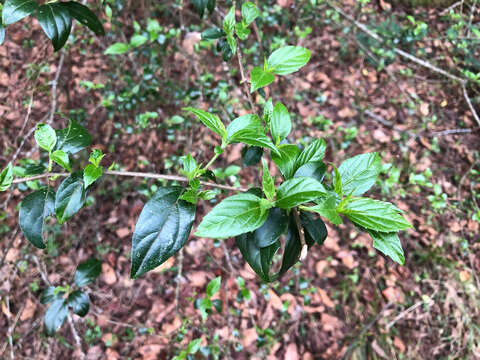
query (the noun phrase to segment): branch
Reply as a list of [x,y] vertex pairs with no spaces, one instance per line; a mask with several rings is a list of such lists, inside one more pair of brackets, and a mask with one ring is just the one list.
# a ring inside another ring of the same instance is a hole
[[[173,175],[169,175],[150,173],[120,171],[106,170],[103,174],[105,175],[148,178],[162,180],[176,181],[180,182],[184,182],[188,183],[190,181],[185,177]],[[70,173],[45,173],[39,175],[23,178],[14,179],[12,183],[13,184],[23,183],[29,181],[52,177],[65,177],[70,176]],[[246,192],[248,189],[229,186],[227,185],[218,184],[202,181],[200,183],[205,186],[226,190]]]
[[467,92],[467,91],[465,83],[463,83],[462,86],[463,93],[466,101],[472,113],[474,118],[479,126],[480,126],[480,120],[479,116],[476,111],[473,105]]

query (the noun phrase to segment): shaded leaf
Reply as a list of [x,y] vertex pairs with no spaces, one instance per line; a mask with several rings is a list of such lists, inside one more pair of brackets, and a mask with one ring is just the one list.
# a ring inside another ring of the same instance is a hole
[[82,317],[83,317],[88,313],[90,305],[90,301],[88,295],[82,291],[80,290],[74,290],[68,297],[67,302],[69,307],[72,307],[74,313]]
[[82,172],[75,172],[63,181],[58,188],[55,200],[55,213],[60,224],[61,224],[68,220],[82,208],[85,202],[86,196],[84,185]]
[[38,7],[37,14],[37,18],[43,30],[49,39],[51,40],[55,50],[57,51],[62,48],[68,39],[72,25],[72,20],[68,10],[64,7],[62,3],[55,2],[53,3],[46,3]]
[[56,148],[58,150],[62,150],[70,154],[74,154],[90,146],[91,142],[91,136],[87,130],[81,125],[78,122],[71,120],[68,125],[65,129],[56,130],[57,141]]
[[64,323],[68,315],[68,307],[65,301],[61,298],[55,299],[46,312],[44,321],[46,330],[48,336],[54,336],[57,331]]
[[91,30],[97,35],[106,35],[102,24],[95,14],[86,6],[74,1],[69,2],[60,3],[62,6],[66,8],[71,17],[75,18],[78,21],[85,26],[87,26]]
[[303,226],[305,234],[305,238],[307,245],[311,246],[315,243],[319,245],[322,245],[326,238],[328,233],[325,223],[319,218],[315,218],[311,213],[304,212],[300,212],[300,219]]
[[81,288],[87,285],[96,280],[96,279],[100,274],[102,269],[102,265],[100,261],[94,258],[91,258],[78,265],[74,277],[74,281],[76,285]]

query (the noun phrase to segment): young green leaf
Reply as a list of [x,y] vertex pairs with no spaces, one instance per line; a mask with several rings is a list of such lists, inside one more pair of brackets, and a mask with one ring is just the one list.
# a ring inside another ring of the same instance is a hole
[[269,57],[266,64],[266,69],[270,72],[280,75],[286,75],[297,71],[307,63],[310,59],[311,54],[310,50],[302,47],[296,46],[285,46],[274,51]]
[[69,158],[68,154],[66,153],[62,150],[56,150],[52,153],[51,153],[50,157],[52,160],[63,168],[70,172],[71,172],[71,170]]
[[262,68],[258,67],[253,67],[250,75],[250,79],[251,85],[250,92],[252,93],[258,89],[266,86],[270,84],[275,80],[275,77],[272,73],[264,71]]
[[5,0],[2,11],[2,21],[4,25],[9,25],[14,23],[33,13],[38,7],[37,1],[33,0]]
[[43,241],[43,229],[45,218],[54,214],[55,193],[50,189],[45,188],[34,192],[25,197],[21,203],[19,213],[19,225],[23,233],[29,242],[39,249],[43,249],[46,247]]
[[197,353],[201,346],[201,342],[202,340],[201,338],[190,341],[189,344],[187,346],[187,353],[192,355]]
[[222,29],[218,28],[208,28],[201,33],[201,36],[203,40],[213,40],[221,38],[225,36],[226,36],[226,34]]
[[322,182],[325,175],[326,167],[326,166],[323,162],[319,161],[312,161],[314,162],[309,162],[301,166],[296,170],[294,176],[292,177],[310,177],[320,182]]
[[402,265],[403,265],[405,261],[404,254],[399,237],[397,232],[379,232],[372,230],[367,229],[367,231],[373,239],[373,246],[387,256],[388,256],[393,260]]
[[88,147],[91,143],[91,136],[85,128],[75,121],[71,120],[68,125],[65,129],[56,130],[57,141],[55,149],[64,151],[70,154],[74,154]]
[[72,174],[63,181],[58,188],[55,200],[55,210],[59,224],[62,224],[68,220],[82,208],[85,202],[86,194],[84,185],[82,172],[77,172]]
[[358,196],[363,194],[370,189],[375,182],[382,169],[382,163],[378,153],[367,153],[365,154],[361,154],[346,160],[342,163],[338,169],[341,179],[343,189],[343,193]]
[[85,26],[87,26],[91,30],[97,35],[106,35],[102,24],[95,14],[86,6],[78,2],[73,1],[65,2],[60,4],[66,8],[71,17],[75,18],[78,21]]
[[56,299],[61,299],[65,293],[63,292],[56,294],[56,287],[52,286],[48,286],[42,293],[40,299],[41,304],[48,304],[52,302]]
[[186,242],[190,233],[195,217],[196,206],[192,204],[179,199],[184,189],[177,186],[160,188],[150,200],[145,205],[140,215],[135,228],[132,240],[131,264],[131,278],[137,278],[160,265],[182,248]]
[[96,166],[92,164],[88,164],[85,168],[83,174],[84,188],[86,189],[98,179],[102,176],[103,172],[103,171],[102,167]]
[[148,40],[148,38],[146,36],[138,34],[137,34],[133,36],[132,37],[130,40],[130,46],[133,47],[138,47],[144,45]]
[[90,301],[88,295],[82,291],[80,290],[75,290],[68,296],[67,303],[68,307],[72,307],[74,313],[82,317],[83,317],[88,313],[90,305]]
[[38,7],[37,12],[37,18],[43,30],[47,36],[52,42],[55,52],[62,48],[68,39],[72,25],[72,20],[69,11],[64,7],[62,3],[55,2],[51,3],[46,3]]
[[4,168],[0,174],[0,192],[6,191],[11,187],[13,180],[13,166],[11,162],[10,162],[5,169]]
[[183,170],[189,181],[192,181],[198,168],[198,166],[195,160],[190,153],[186,156],[183,156],[181,159],[183,163]]
[[237,46],[237,42],[233,34],[234,33],[230,34],[227,33],[226,38],[228,44],[230,48],[232,55],[235,55]]
[[286,180],[292,177],[294,173],[295,167],[294,167],[297,157],[300,152],[299,148],[295,145],[289,144],[279,145],[278,148],[279,155],[272,154],[272,158],[275,163]]
[[317,139],[309,144],[300,154],[297,158],[295,164],[295,170],[299,169],[302,166],[310,162],[317,162],[323,160],[325,154],[326,146],[325,140],[321,139]]
[[93,149],[89,156],[89,162],[93,165],[97,167],[99,167],[102,159],[105,156],[100,149]]
[[294,207],[306,202],[312,201],[316,199],[327,192],[321,183],[311,178],[305,177],[299,177],[287,180],[280,185],[277,190],[277,197],[276,206],[287,209]]
[[50,125],[46,124],[38,124],[35,131],[34,136],[37,143],[41,148],[49,152],[53,150],[56,144],[57,140],[56,132]]
[[78,266],[74,275],[74,279],[75,285],[80,288],[85,286],[91,283],[96,280],[96,278],[100,275],[102,268],[102,263],[98,260],[94,258],[91,258],[78,265]]
[[270,126],[273,114],[273,109],[274,109],[273,105],[272,98],[270,97],[264,106],[263,119],[268,128],[270,128]]
[[262,185],[263,191],[265,195],[268,200],[273,201],[275,196],[275,189],[274,180],[270,174],[267,163],[263,160],[263,168]]
[[334,169],[334,190],[340,197],[343,196],[344,193],[342,183],[341,175],[337,168],[334,164],[332,164]]
[[218,292],[220,288],[222,278],[220,276],[211,280],[208,284],[206,289],[206,293],[209,298],[210,298]]
[[292,124],[288,110],[283,104],[279,102],[274,107],[270,125],[270,130],[275,143],[278,145],[281,141],[287,137],[291,130]]
[[251,2],[247,1],[242,4],[241,12],[242,14],[242,18],[245,22],[249,26],[256,18],[260,16],[260,12],[255,4]]
[[367,198],[358,197],[350,199],[347,204],[342,207],[337,208],[338,211],[344,214],[354,223],[368,230],[373,230],[381,232],[395,232],[401,230],[405,230],[413,226],[400,214],[398,209],[393,204]]
[[123,54],[129,51],[131,49],[130,48],[129,44],[123,43],[117,43],[113,44],[106,49],[104,53],[106,55],[118,55]]
[[300,212],[300,219],[305,231],[305,239],[308,246],[311,246],[315,244],[322,245],[327,237],[328,233],[325,223],[319,218],[315,218],[311,213],[304,212]]
[[58,329],[62,326],[66,319],[68,315],[68,307],[66,303],[63,298],[55,299],[48,309],[45,315],[45,319],[44,319],[46,331],[48,336],[54,336]]
[[211,130],[216,133],[224,139],[225,139],[227,135],[226,130],[224,125],[218,116],[207,112],[203,110],[189,107],[183,109],[184,111],[188,111],[193,113],[201,122]]
[[227,38],[229,35],[233,37],[236,20],[235,22],[235,9],[236,8],[232,7],[227,14],[224,19],[223,24],[223,29],[227,35]]
[[337,212],[337,197],[333,192],[329,195],[320,201],[319,201],[317,205],[309,208],[310,210],[314,211],[334,224],[338,225],[342,223],[342,219]]
[[235,32],[239,39],[242,40],[246,40],[250,34],[251,32],[249,28],[245,26],[244,22],[240,22],[235,25]]
[[199,237],[205,237],[221,239],[237,236],[243,233],[252,231],[260,227],[266,220],[268,213],[262,206],[260,197],[246,193],[232,196],[225,199],[211,210],[203,219],[198,228],[195,235]]

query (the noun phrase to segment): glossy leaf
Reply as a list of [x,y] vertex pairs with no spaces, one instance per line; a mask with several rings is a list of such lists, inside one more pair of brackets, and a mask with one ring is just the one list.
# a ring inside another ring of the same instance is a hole
[[234,195],[225,199],[211,210],[203,219],[198,228],[195,235],[199,237],[205,237],[221,239],[238,236],[243,233],[250,232],[260,227],[265,221],[268,215],[268,211],[263,208],[260,198],[252,194],[245,193]]
[[241,12],[242,14],[242,18],[245,22],[249,26],[256,18],[260,16],[260,12],[255,4],[251,2],[247,1],[242,4]]
[[299,167],[296,171],[294,175],[294,177],[310,177],[320,182],[322,182],[325,175],[326,167],[326,166],[323,162],[319,161],[312,161],[314,162],[309,162]]
[[278,208],[271,208],[267,218],[263,225],[253,232],[253,240],[259,248],[264,248],[269,246],[275,243],[279,238],[287,229],[288,221],[288,217],[285,210]]
[[267,86],[272,83],[275,79],[275,77],[272,73],[264,71],[262,68],[258,67],[253,67],[251,71],[250,78],[251,87],[250,88],[251,93],[252,93],[258,89]]
[[263,148],[256,146],[245,146],[242,150],[242,161],[245,166],[251,166],[255,165],[259,163],[262,157],[263,153]]
[[263,166],[262,185],[263,191],[267,199],[273,201],[275,196],[275,186],[273,177],[270,174],[267,163],[263,160]]
[[325,223],[319,218],[315,218],[311,213],[304,212],[300,212],[300,218],[303,228],[304,228],[305,238],[307,245],[311,246],[314,244],[322,245],[327,237],[328,233]]
[[314,211],[334,224],[338,225],[342,223],[342,219],[337,212],[337,196],[333,193],[317,203],[319,204],[310,208],[310,210]]
[[377,178],[382,169],[382,163],[378,153],[367,153],[365,154],[361,154],[344,161],[338,168],[341,178],[343,193],[349,195],[358,196],[363,194],[370,189],[372,185],[374,185]]
[[51,40],[55,50],[57,51],[62,48],[68,39],[72,25],[72,19],[68,10],[64,7],[62,3],[54,2],[50,2],[38,7],[37,12],[37,18],[43,30],[49,39]]
[[25,197],[21,203],[19,213],[19,225],[23,233],[29,242],[38,248],[43,249],[46,247],[43,241],[43,230],[45,218],[54,214],[55,193],[51,189],[43,188],[45,189],[38,190]]
[[48,336],[53,336],[57,331],[64,323],[68,315],[68,307],[64,299],[61,298],[54,300],[48,309],[45,315],[45,319],[44,319],[46,331]]
[[368,233],[369,233],[373,240],[373,247],[380,251],[387,256],[388,256],[393,260],[402,265],[403,265],[405,261],[404,252],[402,248],[398,233],[394,232],[388,232],[390,233],[383,232],[379,232],[372,230],[367,229]]
[[130,46],[133,47],[138,47],[144,45],[148,40],[148,38],[146,36],[138,34],[137,34],[133,36],[132,37],[130,40]]
[[226,130],[224,125],[218,116],[210,113],[203,110],[189,107],[183,108],[183,110],[191,112],[206,126],[211,130],[223,138],[222,139],[226,137]]
[[63,168],[70,172],[71,172],[71,170],[69,158],[68,154],[62,150],[55,150],[51,155],[50,157],[52,160]]
[[71,154],[75,154],[91,145],[91,136],[87,130],[81,125],[78,122],[71,120],[68,125],[65,129],[56,130],[57,141],[56,148],[58,150],[62,150],[66,152]]
[[90,301],[88,295],[82,291],[80,290],[76,290],[69,294],[67,301],[68,307],[72,307],[74,313],[82,317],[83,317],[88,313],[90,305]]
[[35,131],[34,136],[37,143],[39,147],[49,152],[53,150],[56,144],[57,140],[56,132],[50,125],[46,124],[38,124]]
[[182,248],[188,239],[195,217],[195,205],[179,199],[184,188],[173,186],[160,188],[154,195],[145,205],[140,215],[136,225],[132,240],[132,248],[131,259],[132,263],[131,272],[131,277],[135,279],[160,265]]
[[221,278],[220,276],[211,280],[208,284],[206,289],[206,293],[208,297],[212,297],[214,295],[219,291],[221,284]]
[[76,285],[81,288],[91,283],[96,280],[96,279],[100,274],[102,269],[102,265],[100,261],[94,258],[91,258],[78,265],[74,277],[74,281]]
[[413,226],[400,214],[398,209],[393,204],[372,199],[359,197],[350,199],[344,207],[343,209],[338,209],[338,211],[343,213],[354,223],[364,228],[381,232],[395,232],[401,230],[405,230]]
[[125,43],[116,43],[111,45],[105,50],[104,54],[107,55],[118,55],[123,54],[129,51],[130,49],[130,45]]
[[246,40],[250,34],[251,32],[251,30],[247,27],[244,26],[246,25],[242,22],[235,24],[235,32],[237,36],[240,40]]
[[297,157],[300,152],[299,148],[295,145],[289,144],[279,145],[278,148],[279,155],[273,153],[272,158],[275,163],[278,167],[280,171],[287,180],[292,177],[294,173],[295,168],[295,164]]
[[226,34],[222,29],[218,28],[208,28],[201,33],[201,36],[203,40],[213,40],[221,38],[225,36],[226,36]]
[[310,59],[311,52],[307,49],[302,47],[296,46],[285,46],[274,51],[269,57],[267,61],[267,70],[275,74],[282,75],[286,75],[297,71],[307,63]]
[[37,1],[33,0],[5,0],[2,11],[2,22],[5,26],[16,22],[33,13],[38,7]]
[[13,180],[13,166],[11,162],[10,162],[5,169],[4,168],[0,174],[0,192],[6,191],[11,187]]
[[299,177],[287,180],[280,185],[277,189],[277,197],[276,206],[283,208],[291,208],[306,202],[312,201],[326,193],[326,191],[322,184],[312,178],[304,177]]
[[292,124],[288,110],[282,103],[277,103],[274,107],[270,125],[270,130],[275,143],[275,144],[279,144],[282,140],[286,138],[290,132],[292,127]]
[[[333,165],[334,171],[334,190],[340,197],[344,194],[342,181],[340,173],[335,165]],[[351,194],[346,194],[349,195]]]
[[65,179],[58,188],[55,200],[55,211],[59,223],[61,224],[68,220],[78,212],[83,206],[85,202],[86,194],[84,186],[83,176],[82,172],[76,172]]
[[308,163],[313,162],[318,162],[323,160],[325,154],[326,146],[326,142],[322,139],[317,139],[309,144],[300,154],[297,158],[295,164],[295,170],[299,169],[302,166]]
[[86,189],[98,179],[102,176],[103,172],[103,171],[102,167],[99,167],[92,164],[88,164],[85,168],[83,174],[84,187]]
[[78,2],[72,1],[68,2],[61,3],[63,7],[65,7],[70,15],[72,17],[91,30],[97,35],[106,35],[102,24],[95,14],[86,6]]
[[235,9],[233,6],[226,15],[223,21],[223,29],[227,35],[228,36],[229,35],[233,36],[236,21],[235,20]]
[[282,275],[289,270],[292,266],[296,264],[299,258],[302,247],[300,240],[299,234],[295,219],[293,214],[290,214],[285,246],[281,268],[279,274]]
[[64,293],[65,292],[61,292],[57,294],[55,294],[55,289],[57,288],[53,286],[49,286],[43,291],[41,296],[40,299],[41,304],[48,304],[52,302],[56,299],[60,299],[63,297]]

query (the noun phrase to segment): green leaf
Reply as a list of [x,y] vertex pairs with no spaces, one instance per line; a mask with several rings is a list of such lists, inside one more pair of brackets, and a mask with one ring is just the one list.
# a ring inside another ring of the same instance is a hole
[[38,124],[35,131],[34,136],[37,143],[41,148],[49,152],[53,150],[57,141],[57,137],[54,129],[50,125],[46,124]]
[[130,48],[129,44],[123,43],[115,43],[108,47],[104,53],[106,55],[116,55],[123,54],[129,51],[131,49]]
[[288,217],[285,210],[275,207],[270,210],[267,218],[263,225],[253,232],[253,240],[258,248],[264,248],[269,246],[275,243],[279,238],[287,229],[288,221]]
[[62,3],[54,2],[52,3],[46,3],[38,7],[37,14],[37,18],[43,30],[47,36],[52,42],[55,52],[62,48],[68,39],[72,25],[72,20],[69,11],[64,7]]
[[97,35],[106,35],[102,24],[95,14],[86,6],[74,1],[66,2],[60,4],[66,8],[70,15],[82,24],[87,27]]
[[249,26],[255,19],[261,15],[260,12],[255,4],[247,1],[242,4],[241,12],[242,14],[242,18],[245,22]]
[[252,93],[258,89],[266,86],[270,84],[275,80],[275,76],[272,73],[264,71],[262,68],[258,67],[253,67],[253,68],[250,75],[251,89],[250,88],[251,93]]
[[216,4],[216,0],[207,0],[207,6],[206,6],[210,14],[212,14],[214,11]]
[[245,146],[242,150],[242,161],[245,166],[250,166],[255,165],[259,163],[262,157],[263,153],[263,148],[255,146]]
[[234,38],[233,34],[229,34],[227,33],[226,39],[231,51],[231,52],[233,56],[236,52],[237,44],[235,37]]
[[280,155],[272,154],[272,158],[282,174],[283,174],[284,178],[288,179],[292,177],[294,173],[295,168],[295,164],[297,157],[301,150],[295,145],[289,144],[285,144],[278,146],[278,151]]
[[176,186],[160,188],[150,200],[145,205],[140,215],[133,234],[132,243],[131,262],[132,260],[131,275],[132,278],[137,278],[160,265],[182,248],[188,239],[195,217],[195,205],[179,199],[182,193],[183,188]]
[[279,75],[286,75],[297,71],[307,63],[310,59],[311,52],[307,49],[302,47],[296,46],[285,46],[274,51],[269,57],[267,61],[266,67],[268,71],[272,72]]
[[325,223],[321,219],[317,218],[317,219],[312,215],[314,214],[304,212],[300,212],[300,219],[305,232],[305,239],[308,246],[312,246],[314,244],[322,245],[327,237],[328,233]]
[[246,144],[268,148],[275,153],[279,153],[276,147],[266,135],[265,130],[259,117],[255,114],[248,114],[235,119],[227,126],[227,143],[237,143],[241,142]]
[[201,342],[202,340],[201,338],[190,341],[189,343],[186,350],[188,354],[193,354],[197,353],[201,346]]
[[38,190],[25,197],[21,203],[19,213],[19,225],[23,233],[29,242],[38,248],[43,249],[46,247],[43,241],[43,229],[45,218],[54,214],[55,193],[51,189],[43,188],[45,189]]
[[299,205],[306,202],[312,201],[324,194],[326,194],[326,190],[320,182],[308,177],[299,177],[287,180],[280,185],[277,189],[277,197],[276,206],[288,209]]
[[195,10],[196,10],[200,17],[203,17],[206,7],[207,9],[208,0],[192,0]]
[[334,190],[340,197],[344,195],[343,189],[341,175],[337,168],[334,164],[332,164],[334,169]]
[[268,200],[273,201],[275,196],[275,189],[274,180],[270,174],[267,163],[263,160],[263,166],[262,185],[263,191],[265,195]]
[[38,7],[38,3],[34,0],[6,0],[3,6],[2,13],[2,22],[5,26],[16,22],[33,13]]
[[76,172],[65,179],[58,188],[55,200],[55,210],[59,224],[61,224],[68,220],[82,208],[85,202],[86,195],[84,185],[82,172]]
[[272,245],[262,248],[258,246],[254,240],[254,233],[251,232],[243,234],[235,238],[237,246],[240,250],[244,259],[263,281],[270,282],[270,269],[273,258],[275,254],[280,247],[280,241],[276,240]]
[[186,156],[184,156],[180,159],[182,160],[184,169],[183,170],[189,181],[192,181],[195,175],[198,168],[198,166],[195,160],[190,153]]
[[234,237],[244,233],[252,231],[260,227],[265,221],[269,213],[262,207],[260,198],[252,194],[245,193],[232,196],[225,199],[211,210],[202,220],[195,234],[196,236],[222,239],[230,237]]
[[0,23],[0,45],[2,45],[5,39],[5,27],[4,25]]
[[47,304],[52,302],[56,299],[60,299],[64,296],[64,292],[60,292],[59,294],[55,294],[55,291],[56,287],[52,286],[47,287],[42,293],[40,300],[41,304]]
[[268,128],[270,128],[270,126],[273,114],[273,109],[274,109],[273,105],[272,98],[270,97],[264,106],[263,119]]
[[404,265],[405,259],[404,254],[399,237],[397,232],[378,232],[373,230],[367,229],[367,231],[373,239],[373,246],[387,256],[399,264]]
[[314,162],[309,162],[299,167],[296,171],[294,175],[294,177],[310,177],[320,182],[322,182],[325,175],[326,167],[326,166],[323,162],[319,161],[312,161]]
[[358,196],[363,194],[370,189],[375,182],[382,169],[382,163],[378,153],[367,153],[365,154],[361,154],[346,160],[342,163],[338,169],[340,174],[343,188],[343,193]]
[[46,331],[48,336],[54,336],[57,331],[64,323],[68,315],[68,307],[65,301],[61,298],[55,299],[46,312],[44,320],[45,324]]
[[56,130],[57,141],[56,148],[58,150],[62,150],[72,155],[88,147],[91,143],[91,136],[87,130],[81,125],[75,121],[71,120],[68,125],[65,129]]
[[94,258],[91,258],[80,264],[79,264],[74,275],[74,281],[76,286],[80,288],[85,286],[91,283],[96,280],[96,278],[100,275],[102,268],[102,262]]
[[246,40],[250,34],[251,33],[250,29],[246,28],[243,22],[240,23],[237,23],[235,26],[235,32],[239,39],[242,40]]
[[413,226],[399,213],[399,209],[394,206],[393,204],[367,198],[358,197],[350,199],[344,207],[336,209],[345,215],[354,223],[364,228],[381,232],[393,232],[401,230],[405,230]]
[[50,156],[51,159],[63,168],[70,172],[71,172],[71,170],[69,158],[68,154],[62,150],[55,150]]
[[88,295],[82,291],[80,290],[76,290],[69,294],[67,301],[67,305],[72,308],[74,313],[82,317],[83,317],[88,313],[90,305],[90,301]]
[[270,130],[275,143],[278,145],[281,141],[287,137],[291,130],[292,124],[288,110],[283,104],[279,102],[274,107],[270,125]]
[[210,113],[203,110],[189,107],[183,108],[183,110],[191,112],[206,126],[211,130],[216,133],[224,139],[227,135],[226,130],[224,125],[218,116]]
[[100,149],[93,149],[90,154],[89,157],[89,162],[93,165],[97,167],[99,167],[102,159],[105,156]]
[[325,140],[321,139],[317,139],[309,144],[300,154],[297,158],[295,164],[295,170],[299,169],[302,166],[308,163],[313,162],[318,162],[323,160],[325,154],[326,146]]
[[83,174],[84,188],[86,189],[92,184],[99,178],[103,175],[103,171],[102,167],[96,166],[92,164],[88,164],[85,168]]
[[11,162],[10,162],[5,169],[4,168],[0,174],[0,192],[6,191],[11,187],[13,180],[13,166]]
[[317,203],[319,204],[310,208],[310,210],[314,211],[334,224],[338,225],[342,223],[342,219],[337,212],[337,197],[335,194],[331,194]]
[[210,298],[218,292],[220,288],[222,278],[220,276],[211,280],[207,286],[206,291],[207,296]]
[[224,19],[223,24],[223,28],[228,38],[228,35],[233,36],[234,32],[235,22],[236,24],[235,17],[235,9],[236,8],[232,7],[227,14]]
[[130,46],[133,47],[138,47],[144,45],[148,40],[148,38],[146,36],[137,34],[137,35],[132,36],[132,37],[130,40]]
[[300,240],[299,234],[296,223],[293,213],[291,213],[289,219],[288,228],[284,253],[281,267],[279,275],[283,275],[287,271],[294,265],[296,264],[299,258],[302,247]]
[[208,28],[201,33],[201,36],[203,40],[213,40],[218,39],[222,37],[226,36],[226,34],[222,29],[218,28]]

